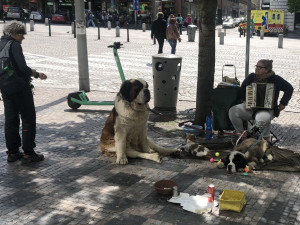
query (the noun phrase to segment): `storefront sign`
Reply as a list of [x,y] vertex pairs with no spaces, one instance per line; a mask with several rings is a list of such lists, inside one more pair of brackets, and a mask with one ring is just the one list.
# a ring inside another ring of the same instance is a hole
[[139,9],[139,0],[133,0],[133,9],[134,11],[138,11]]

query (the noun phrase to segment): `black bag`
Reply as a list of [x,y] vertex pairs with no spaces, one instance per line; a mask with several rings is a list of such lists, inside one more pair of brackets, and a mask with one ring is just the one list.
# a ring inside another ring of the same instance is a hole
[[237,104],[241,103],[240,94],[241,88],[237,86],[229,86],[227,87],[222,87],[216,88],[213,90],[212,97],[212,102],[213,124],[213,129],[216,130],[234,130],[233,126],[229,118],[228,112],[231,107]]
[[16,94],[22,91],[25,85],[25,80],[21,77],[17,75],[12,65],[9,55],[10,47],[13,41],[9,41],[3,46],[0,45],[0,59],[1,63],[0,68],[0,89],[2,94],[6,96],[8,96]]

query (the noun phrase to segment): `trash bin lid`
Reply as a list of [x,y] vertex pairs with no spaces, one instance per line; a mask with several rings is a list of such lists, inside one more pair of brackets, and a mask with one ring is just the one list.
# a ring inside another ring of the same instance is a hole
[[188,25],[188,27],[194,28],[198,26],[195,25]]
[[182,57],[174,54],[167,54],[163,53],[165,54],[157,54],[152,56],[152,59],[162,59],[175,60],[182,59]]

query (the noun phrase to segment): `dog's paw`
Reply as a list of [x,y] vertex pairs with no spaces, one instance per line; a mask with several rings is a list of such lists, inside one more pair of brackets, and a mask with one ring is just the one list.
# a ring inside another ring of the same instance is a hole
[[122,156],[124,157],[117,157],[116,163],[119,164],[123,165],[128,164],[128,160],[126,156]]
[[173,149],[175,150],[171,150],[174,151],[169,155],[172,157],[180,157],[182,152],[184,152],[180,149]]
[[273,157],[270,153],[268,156],[267,154],[267,159],[270,161],[274,160],[273,159]]
[[223,162],[219,162],[221,163],[217,163],[217,168],[222,169],[220,168],[225,168],[225,166]]
[[162,159],[161,155],[158,153],[152,153],[151,155],[151,159],[156,162],[161,163]]

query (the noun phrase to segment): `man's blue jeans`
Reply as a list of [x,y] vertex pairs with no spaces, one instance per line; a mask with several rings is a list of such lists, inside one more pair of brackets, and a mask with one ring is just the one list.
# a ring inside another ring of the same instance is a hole
[[175,54],[176,50],[177,40],[168,40],[169,43],[171,47],[171,54]]

